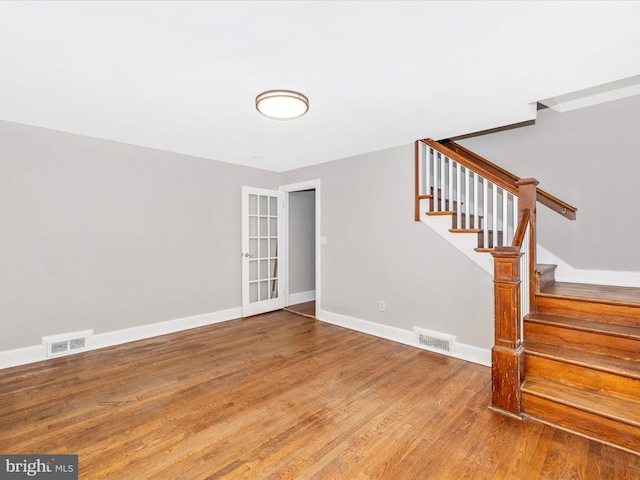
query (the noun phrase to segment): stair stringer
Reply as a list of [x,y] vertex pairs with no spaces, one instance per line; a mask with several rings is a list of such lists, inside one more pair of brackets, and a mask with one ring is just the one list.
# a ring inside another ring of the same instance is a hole
[[[452,223],[451,215],[427,215],[424,213],[421,216],[421,220],[444,239],[473,261],[489,274],[493,276],[494,272],[494,265],[493,258],[490,254],[476,251],[478,239],[477,234],[473,233],[453,233],[450,231]],[[421,211],[426,212],[428,209],[428,200],[421,200]]]

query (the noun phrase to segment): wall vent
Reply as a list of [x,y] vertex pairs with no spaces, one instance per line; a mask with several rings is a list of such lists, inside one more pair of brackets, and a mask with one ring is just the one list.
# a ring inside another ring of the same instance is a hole
[[429,330],[413,327],[417,338],[418,345],[428,350],[441,353],[452,353],[455,348],[456,338],[455,336]]
[[88,330],[84,331],[42,337],[43,346],[45,347],[47,357],[53,357],[65,355],[85,350],[89,347],[90,339],[93,334],[93,330]]

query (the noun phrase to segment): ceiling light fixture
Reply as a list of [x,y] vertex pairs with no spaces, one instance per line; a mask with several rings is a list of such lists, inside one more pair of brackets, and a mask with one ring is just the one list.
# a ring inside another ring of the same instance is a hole
[[256,109],[262,114],[270,118],[280,120],[289,120],[297,118],[305,114],[309,108],[309,102],[306,96],[298,92],[287,90],[270,90],[259,94],[256,98]]

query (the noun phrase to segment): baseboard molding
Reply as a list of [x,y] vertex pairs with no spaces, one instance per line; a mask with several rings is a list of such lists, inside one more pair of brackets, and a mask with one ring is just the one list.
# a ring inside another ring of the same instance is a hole
[[[321,321],[346,328],[418,348],[427,350],[418,344],[416,337],[413,331],[406,330],[344,315],[322,310],[316,312],[316,318]],[[491,350],[478,347],[466,344],[456,343],[455,353],[440,353],[448,356],[490,367],[491,365]]]
[[626,271],[613,271],[601,270],[577,269],[568,264],[545,248],[538,244],[537,249],[537,263],[543,264],[552,264],[557,265],[555,272],[555,280],[561,282],[569,282],[601,285],[624,286],[636,287],[640,286],[640,272]]
[[[84,352],[144,339],[222,322],[242,317],[242,312],[240,307],[226,310],[187,317],[114,331],[93,335],[90,347],[77,353]],[[40,344],[32,346],[10,350],[0,351],[0,369],[7,368],[47,360],[45,348]]]
[[314,290],[302,292],[294,293],[289,293],[289,305],[294,305],[311,301],[315,301],[316,297],[316,293],[317,292]]

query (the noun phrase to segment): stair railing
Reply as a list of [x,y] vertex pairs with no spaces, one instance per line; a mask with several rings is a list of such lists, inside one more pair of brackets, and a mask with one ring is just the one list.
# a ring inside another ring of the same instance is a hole
[[[477,167],[481,167],[490,172],[496,177],[516,188],[520,178],[512,173],[494,164],[486,159],[451,140],[446,140],[438,143],[446,154],[446,151],[453,158],[461,158],[471,162]],[[570,220],[576,220],[577,208],[565,202],[543,190],[538,188],[537,191],[537,201],[559,214]]]
[[537,189],[538,182],[532,178],[520,179],[474,154],[466,152],[459,153],[429,139],[416,141],[415,220],[420,221],[422,202],[428,200],[430,213],[454,213],[453,230],[482,231],[482,247],[491,251],[494,261],[494,345],[492,349],[492,408],[517,417],[521,415],[521,387],[524,375],[523,317],[535,308],[536,222],[537,193],[544,193],[543,203],[569,219],[574,219],[577,209]]
[[420,200],[429,200],[430,213],[453,213],[453,229],[461,231],[481,232],[480,246],[487,250],[496,246],[511,245],[518,221],[518,188],[510,183],[468,163],[459,158],[455,159],[444,153],[444,148],[436,142],[428,139],[416,141],[416,220],[420,219]]

